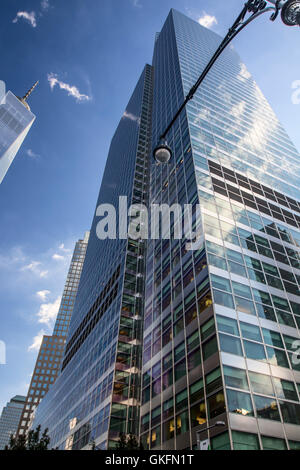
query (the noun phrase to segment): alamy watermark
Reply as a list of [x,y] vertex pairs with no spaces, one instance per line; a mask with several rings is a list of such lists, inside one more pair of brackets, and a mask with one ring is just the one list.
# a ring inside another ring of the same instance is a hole
[[165,240],[169,239],[180,240],[185,239],[187,242],[187,250],[195,250],[199,249],[199,245],[203,240],[203,235],[200,205],[183,204],[174,204],[170,206],[166,204],[152,204],[148,207],[142,204],[135,204],[128,207],[128,200],[127,196],[120,196],[118,208],[116,208],[111,204],[103,204],[99,205],[96,211],[96,216],[101,218],[96,227],[96,232],[98,239],[103,240],[109,239],[113,240],[130,238],[134,240],[156,240],[161,239]]
[[292,89],[295,90],[292,94],[292,103],[296,105],[299,105],[300,103],[300,80],[295,80],[292,84]]
[[5,365],[6,363],[6,346],[4,342],[0,340],[0,365]]

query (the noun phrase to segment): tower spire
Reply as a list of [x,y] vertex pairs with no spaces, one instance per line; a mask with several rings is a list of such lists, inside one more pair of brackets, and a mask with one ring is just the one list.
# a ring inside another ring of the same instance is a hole
[[34,90],[39,83],[39,81],[36,81],[35,83],[22,98],[18,97],[18,98],[27,109],[30,110],[30,108],[27,102],[27,100]]
[[28,91],[23,97],[22,100],[24,100],[26,102],[28,98],[32,93],[36,87],[39,83],[39,81],[36,81],[35,83]]

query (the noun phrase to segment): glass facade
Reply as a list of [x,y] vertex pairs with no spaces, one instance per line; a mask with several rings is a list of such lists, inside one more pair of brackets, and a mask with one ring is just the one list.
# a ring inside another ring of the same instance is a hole
[[9,168],[31,127],[35,119],[35,117],[27,107],[23,105],[19,99],[14,94],[9,91],[0,99],[0,185],[3,180]]
[[0,450],[4,450],[7,445],[9,445],[10,437],[11,435],[16,433],[18,426],[21,414],[25,403],[26,397],[17,395],[11,399],[9,403],[3,408],[2,413],[0,417]]
[[66,339],[72,314],[77,293],[89,237],[89,232],[86,232],[84,238],[80,240],[76,243],[67,277],[59,310],[56,320],[52,336],[43,336],[42,342],[40,347],[31,381],[22,413],[19,422],[18,431],[18,435],[26,434],[30,427],[33,421],[36,408],[47,393],[50,387],[52,387],[60,371],[62,363]]
[[66,338],[68,333],[70,323],[74,307],[77,294],[82,271],[85,259],[90,233],[86,231],[84,238],[78,241],[75,246],[69,270],[64,288],[62,299],[52,335],[54,335]]
[[[138,434],[140,397],[142,321],[143,315],[145,242],[123,238],[99,240],[96,233],[99,218],[96,210],[77,297],[72,316],[61,374],[38,408],[33,426],[39,423],[49,428],[52,446],[62,449],[75,450],[89,448],[90,442],[95,441],[99,449],[115,448],[120,432]],[[147,204],[148,190],[148,156],[151,139],[152,89],[152,67],[146,65],[112,140],[97,205],[110,204],[117,208],[120,196],[127,197],[129,204]]]
[[[123,239],[99,241],[96,236],[97,220],[95,216],[79,289],[70,327],[61,375],[38,408],[35,423],[49,428],[53,446],[63,449],[87,449],[93,439],[100,449],[115,448],[120,432],[138,434],[144,449],[196,449],[198,430],[202,441],[210,437],[212,449],[295,449],[300,447],[300,371],[298,350],[300,335],[300,214],[299,155],[248,70],[232,47],[225,51],[169,132],[167,139],[174,156],[169,165],[157,165],[151,157],[150,146],[154,146],[221,41],[219,36],[172,9],[162,29],[156,37],[152,67],[146,66],[112,141],[98,203],[109,203],[118,208],[118,196],[127,196],[130,202],[161,205],[191,204],[190,223],[194,230],[202,226],[202,235],[193,251],[186,237],[179,239],[175,236],[176,218],[171,219],[171,237],[138,241]],[[206,427],[223,420],[226,428],[213,428],[207,437]]]
[[[244,64],[231,46],[221,57],[169,133],[167,139],[175,157],[168,166],[151,165],[150,202],[158,204],[200,204],[205,243],[196,251],[188,251],[186,240],[153,240],[148,243],[145,305],[141,423],[141,441],[146,449],[196,449],[196,432],[201,430],[200,441],[208,438],[204,428],[218,420],[224,421],[229,429],[215,428],[209,434],[212,449],[292,449],[300,445],[299,357],[296,353],[300,324],[300,256],[300,214],[299,155]],[[221,41],[220,37],[173,9],[156,41],[153,63],[154,70],[153,141],[154,145]],[[192,221],[194,228],[196,223],[196,209]]]

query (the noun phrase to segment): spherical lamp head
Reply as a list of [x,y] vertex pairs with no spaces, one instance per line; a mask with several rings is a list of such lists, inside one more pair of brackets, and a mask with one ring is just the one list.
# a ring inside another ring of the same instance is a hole
[[165,143],[159,145],[154,149],[153,156],[157,163],[161,164],[165,164],[169,162],[171,160],[172,156],[172,151],[170,147]]
[[281,13],[282,20],[286,25],[291,26],[300,26],[300,0],[289,0],[283,5]]

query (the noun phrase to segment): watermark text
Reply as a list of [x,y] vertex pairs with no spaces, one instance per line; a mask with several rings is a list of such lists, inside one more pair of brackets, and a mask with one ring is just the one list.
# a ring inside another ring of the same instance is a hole
[[99,240],[108,240],[125,239],[130,238],[134,240],[171,240],[186,240],[188,250],[199,249],[199,240],[203,240],[203,234],[201,212],[200,205],[185,204],[181,206],[180,204],[174,204],[170,206],[166,204],[152,204],[148,207],[143,204],[137,204],[131,205],[128,209],[128,201],[126,195],[119,197],[119,204],[116,209],[112,204],[103,204],[99,205],[96,211],[96,216],[100,218],[96,228],[96,233]]

